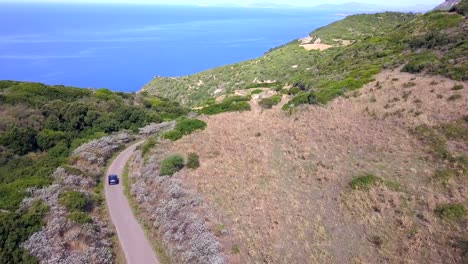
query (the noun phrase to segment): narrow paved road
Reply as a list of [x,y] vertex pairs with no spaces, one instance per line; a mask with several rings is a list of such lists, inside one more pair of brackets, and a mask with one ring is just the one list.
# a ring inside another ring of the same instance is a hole
[[[146,238],[142,228],[134,216],[127,199],[124,194],[123,187],[123,181],[122,177],[125,165],[133,153],[135,149],[142,141],[129,147],[120,153],[116,159],[112,163],[107,172],[105,181],[105,192],[107,207],[112,221],[116,228],[117,234],[123,251],[128,264],[149,264],[158,263],[157,259],[150,244]],[[114,185],[110,186],[106,177],[110,174],[118,174],[120,181],[119,185]]]

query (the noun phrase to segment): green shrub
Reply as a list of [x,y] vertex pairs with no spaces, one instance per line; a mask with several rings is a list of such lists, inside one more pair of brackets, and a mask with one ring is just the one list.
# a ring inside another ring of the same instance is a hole
[[239,245],[236,245],[236,244],[232,246],[231,249],[231,253],[234,254],[238,254],[240,253],[240,249]]
[[259,105],[263,108],[267,109],[271,109],[273,106],[278,104],[281,100],[281,96],[279,95],[275,95],[273,96],[268,98],[264,98],[259,101]]
[[262,93],[264,91],[260,89],[257,89],[253,91],[252,90],[251,95],[258,94]]
[[186,135],[188,135],[195,131],[200,130],[204,130],[207,126],[205,122],[197,119],[191,119],[185,118],[180,121],[176,125],[175,129],[169,132],[164,135],[164,138],[169,139],[173,141],[175,141],[181,138]]
[[82,212],[89,211],[90,211],[92,206],[92,202],[90,198],[84,193],[76,191],[69,191],[67,192],[61,193],[59,197],[59,203],[63,206],[67,208],[69,212],[78,211]]
[[386,180],[387,181],[383,181],[384,185],[389,189],[395,191],[399,191],[403,188],[401,188],[401,184],[399,182]]
[[160,175],[163,176],[171,176],[175,173],[181,170],[184,166],[184,160],[182,156],[177,154],[169,156],[162,161],[160,171]]
[[424,15],[428,19],[425,21],[429,22],[424,26],[432,30],[439,30],[457,26],[457,24],[458,24],[463,21],[463,17],[458,15],[453,15],[442,12],[429,12]]
[[455,86],[451,89],[454,90],[460,90],[464,89],[464,85],[462,84],[456,84],[458,85],[453,85]]
[[250,97],[232,96],[224,99],[221,103],[217,104],[213,104],[206,107],[201,110],[200,111],[201,114],[212,115],[219,114],[225,112],[236,112],[249,111],[251,108],[249,103]]
[[291,108],[296,107],[303,104],[318,104],[318,102],[316,96],[313,92],[301,92],[293,98],[286,104],[284,105],[282,109],[285,110],[287,110]]
[[229,96],[225,98],[224,99],[222,102],[228,104],[243,102],[247,102],[250,101],[251,97],[249,96],[239,96],[235,95],[237,96]]
[[463,204],[451,203],[453,204],[448,204],[440,205],[436,208],[435,213],[441,218],[447,219],[450,220],[457,220],[462,219],[465,215],[466,217],[467,211]]
[[49,185],[52,181],[50,176],[60,164],[60,159],[45,157],[38,157],[34,160],[29,157],[12,158],[0,167],[0,208],[13,211],[16,210],[26,194],[26,189],[32,187],[40,188]]
[[454,94],[447,98],[448,101],[454,101],[462,98],[462,95],[460,94]]
[[64,160],[68,156],[70,152],[68,147],[66,143],[62,141],[60,142],[58,142],[57,145],[53,147],[48,150],[48,156],[51,157],[56,158],[60,160]]
[[0,212],[0,263],[40,263],[37,259],[29,254],[21,245],[33,234],[41,229],[45,224],[44,218],[46,215],[49,209],[43,202],[34,202],[32,206],[27,211],[23,210],[16,212]]
[[142,155],[144,158],[155,145],[156,147],[156,140],[153,138],[148,138],[150,139],[146,140],[142,147]]
[[440,169],[442,170],[437,170],[434,174],[434,176],[433,176],[435,180],[440,181],[445,183],[449,181],[450,179],[454,178],[457,174],[458,173],[454,170],[450,169]]
[[196,153],[189,153],[188,155],[187,162],[186,164],[187,168],[191,169],[195,169],[199,167],[200,166],[199,157]]
[[355,190],[368,190],[373,186],[377,185],[377,184],[382,182],[382,180],[378,177],[374,175],[370,174],[368,174],[366,175],[360,176],[353,179],[350,183],[351,188]]
[[100,89],[95,92],[95,96],[100,99],[107,100],[114,98],[114,93],[108,89],[104,88]]
[[37,149],[37,132],[35,129],[28,127],[19,127],[15,126],[2,134],[0,134],[0,145],[6,146],[10,149],[15,153],[21,155],[27,154],[28,152],[33,151]]
[[92,219],[91,218],[87,213],[78,211],[74,211],[69,213],[68,218],[69,219],[77,223],[82,224],[87,224],[92,223]]
[[301,92],[300,88],[296,87],[291,87],[293,88],[289,89],[288,94],[291,95],[296,95],[300,92]]
[[253,83],[248,85],[244,87],[245,89],[260,88],[273,88],[282,87],[282,84],[280,83],[274,82],[276,83]]
[[430,66],[437,64],[438,60],[438,58],[433,54],[429,52],[419,54],[410,58],[410,61],[403,67],[401,71],[403,72],[414,73],[419,73],[426,69]]
[[49,149],[53,147],[59,142],[66,139],[66,137],[65,132],[61,131],[55,131],[47,129],[45,129],[38,133],[37,138],[37,144],[41,150],[45,150]]
[[468,123],[462,120],[461,120],[454,122],[440,125],[437,129],[442,134],[449,139],[458,140],[462,140],[468,142]]

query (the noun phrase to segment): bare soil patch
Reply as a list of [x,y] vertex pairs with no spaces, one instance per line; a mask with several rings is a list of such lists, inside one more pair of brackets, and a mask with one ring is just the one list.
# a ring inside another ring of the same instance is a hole
[[302,44],[304,45],[299,45],[309,51],[312,50],[316,50],[323,51],[328,49],[334,46],[331,45],[323,44]]

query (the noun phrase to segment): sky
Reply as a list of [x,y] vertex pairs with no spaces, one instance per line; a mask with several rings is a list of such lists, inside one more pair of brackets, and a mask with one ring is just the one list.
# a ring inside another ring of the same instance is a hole
[[[265,2],[276,4],[285,4],[295,6],[314,6],[322,4],[337,4],[351,2],[357,2],[377,5],[398,6],[432,5],[435,6],[444,1],[442,0],[394,0],[382,3],[382,1],[370,0],[257,0],[203,0],[199,1],[187,0],[67,0],[66,3],[127,3],[150,4],[168,4],[201,5],[217,5],[232,2],[241,5],[247,5],[252,3]],[[64,3],[64,0],[0,0],[0,3],[5,2],[25,2],[44,3],[49,2]]]

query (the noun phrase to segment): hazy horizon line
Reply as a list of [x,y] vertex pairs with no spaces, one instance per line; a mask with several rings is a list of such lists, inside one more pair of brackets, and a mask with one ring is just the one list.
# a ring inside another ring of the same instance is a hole
[[315,5],[299,5],[281,4],[277,4],[265,2],[255,2],[248,4],[225,3],[221,4],[212,4],[204,3],[198,4],[176,3],[159,3],[137,2],[87,2],[69,1],[65,2],[59,1],[45,1],[41,2],[35,1],[0,1],[0,4],[46,4],[69,5],[123,5],[156,6],[170,6],[203,7],[228,7],[251,8],[269,8],[273,9],[278,8],[319,8],[323,6],[340,6],[352,4],[367,6],[373,8],[405,8],[424,7],[433,6],[429,4],[425,5],[410,4],[406,5],[384,5],[379,3],[375,4],[371,4],[359,2],[352,2],[352,1],[339,4],[327,4],[327,3]]

